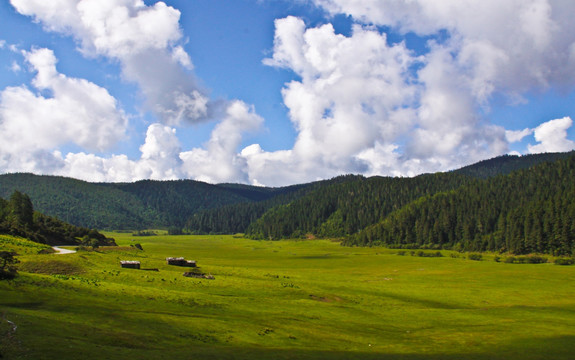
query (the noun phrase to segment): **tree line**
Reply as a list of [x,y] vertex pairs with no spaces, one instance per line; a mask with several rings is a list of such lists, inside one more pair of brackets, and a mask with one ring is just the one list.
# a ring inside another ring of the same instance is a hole
[[29,196],[18,191],[14,191],[8,200],[0,198],[0,234],[6,234],[18,236],[26,238],[36,242],[51,245],[70,245],[81,244],[93,246],[108,245],[115,245],[114,239],[109,238],[94,229],[79,227],[69,224],[58,219],[35,211],[31,200]]
[[365,246],[382,245],[401,248],[438,248],[471,251],[487,251],[508,252],[516,254],[541,253],[556,255],[573,255],[575,247],[575,155],[569,158],[549,163],[543,163],[531,168],[514,172],[506,176],[500,176],[468,184],[456,189],[422,197],[389,215],[376,224],[346,238],[343,244]]

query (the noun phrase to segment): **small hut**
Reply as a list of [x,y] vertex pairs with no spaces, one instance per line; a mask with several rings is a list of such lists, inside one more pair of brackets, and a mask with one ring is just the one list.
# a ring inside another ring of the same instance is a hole
[[127,268],[140,269],[140,261],[131,261],[125,260],[120,262],[122,268]]
[[197,266],[196,261],[192,260],[187,260],[183,257],[167,257],[166,260],[167,264],[170,265],[186,267],[195,267]]

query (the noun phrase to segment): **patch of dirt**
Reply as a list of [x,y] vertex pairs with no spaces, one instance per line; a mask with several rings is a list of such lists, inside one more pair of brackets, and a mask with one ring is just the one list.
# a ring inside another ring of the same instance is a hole
[[328,303],[338,302],[342,302],[344,300],[339,297],[335,296],[329,297],[323,297],[311,294],[309,295],[310,299],[317,301]]
[[75,264],[63,261],[55,260],[50,261],[30,261],[24,262],[19,265],[19,270],[25,272],[42,274],[55,275],[77,275],[82,273],[85,271],[82,267]]

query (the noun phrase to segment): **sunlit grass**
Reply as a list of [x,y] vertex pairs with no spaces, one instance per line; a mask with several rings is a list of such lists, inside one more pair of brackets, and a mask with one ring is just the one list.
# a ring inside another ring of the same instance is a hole
[[[35,272],[24,272],[13,282],[0,282],[0,308],[5,317],[19,326],[5,353],[15,358],[66,359],[120,359],[129,355],[144,359],[173,358],[273,359],[280,358],[378,359],[385,355],[390,358],[446,358],[509,359],[570,358],[575,348],[575,267],[549,264],[527,265],[495,263],[486,256],[484,261],[473,261],[460,257],[427,258],[396,255],[397,251],[379,248],[348,248],[327,240],[260,242],[229,236],[158,236],[140,237],[113,233],[120,248],[63,255],[21,255],[22,268]],[[165,257],[178,256],[197,261],[201,271],[215,276],[215,280],[187,278],[181,275],[187,269],[166,265]],[[139,260],[142,270],[120,268],[120,260]],[[142,244],[143,252],[129,245]]]

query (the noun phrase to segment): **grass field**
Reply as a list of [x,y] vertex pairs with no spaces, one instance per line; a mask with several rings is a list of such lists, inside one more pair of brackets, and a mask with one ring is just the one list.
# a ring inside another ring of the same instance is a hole
[[[575,266],[559,266],[551,264],[507,264],[495,262],[486,255],[483,261],[472,261],[463,257],[453,258],[445,251],[445,257],[433,258],[397,255],[397,251],[380,248],[348,248],[326,240],[261,242],[228,236],[165,236],[133,237],[129,234],[107,234],[116,238],[119,248],[63,255],[50,254],[38,255],[27,246],[11,243],[11,247],[23,247],[19,277],[12,281],[0,281],[0,354],[7,359],[283,359],[575,359]],[[185,268],[166,265],[167,256],[180,256],[197,261],[201,271],[214,276],[215,280],[182,277]],[[120,268],[119,260],[140,260],[141,270]],[[128,246],[140,242],[144,251]],[[0,249],[8,242],[7,238],[0,238]]]

